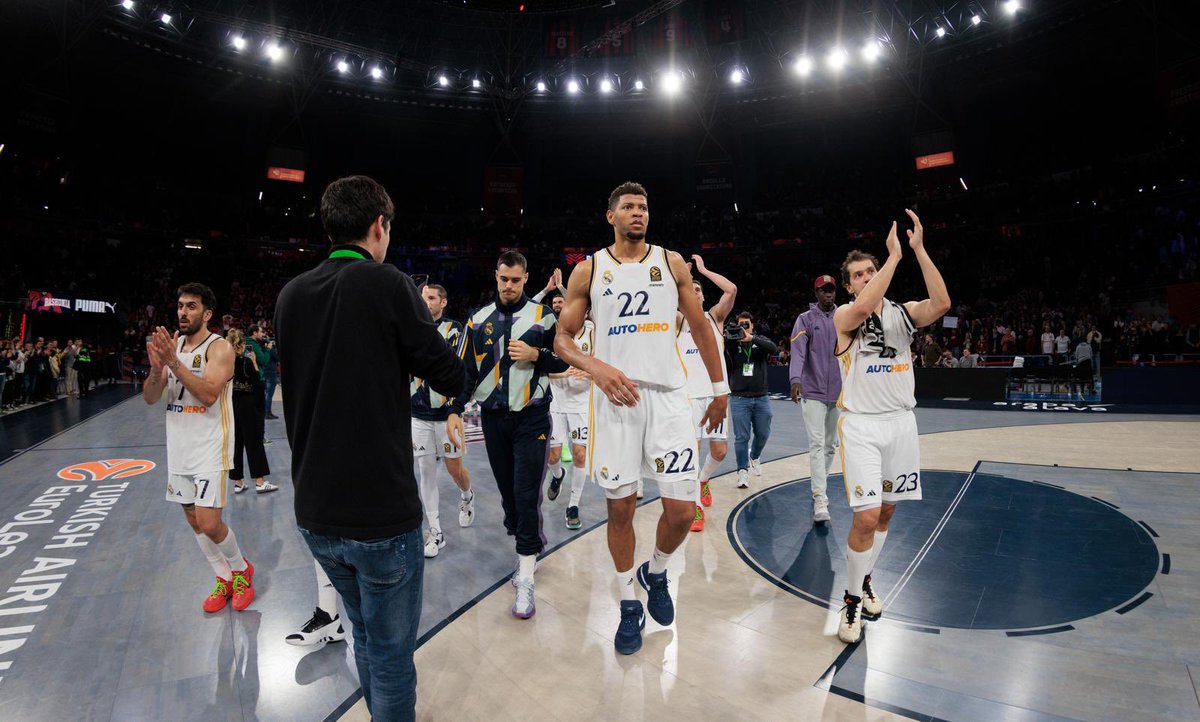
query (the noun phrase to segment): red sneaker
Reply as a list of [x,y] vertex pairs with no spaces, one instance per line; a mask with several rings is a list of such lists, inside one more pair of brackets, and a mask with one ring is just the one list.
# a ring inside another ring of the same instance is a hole
[[705,516],[702,506],[697,505],[696,507],[695,516],[690,528],[690,531],[697,532],[703,531],[705,523]]
[[248,607],[255,597],[255,593],[252,584],[254,569],[253,565],[244,558],[247,564],[247,569],[239,571],[233,571],[232,592],[232,606],[237,611],[243,611]]
[[705,507],[711,507],[712,503],[712,495],[709,481],[705,481],[701,483],[701,493],[700,498],[701,504]]
[[212,613],[219,611],[225,607],[229,600],[232,594],[232,589],[230,581],[217,577],[216,582],[212,591],[204,600],[202,604],[203,612]]

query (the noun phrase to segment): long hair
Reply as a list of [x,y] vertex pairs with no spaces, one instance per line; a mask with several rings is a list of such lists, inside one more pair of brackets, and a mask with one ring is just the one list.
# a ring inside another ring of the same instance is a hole
[[237,355],[241,355],[245,350],[246,345],[244,332],[238,329],[232,329],[227,332],[226,339]]

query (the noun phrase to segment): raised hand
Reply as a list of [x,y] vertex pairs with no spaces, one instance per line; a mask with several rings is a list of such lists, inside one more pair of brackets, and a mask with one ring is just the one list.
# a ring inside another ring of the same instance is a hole
[[905,209],[906,214],[911,218],[914,224],[914,229],[906,231],[909,241],[909,245],[915,251],[923,248],[923,227],[917,215],[911,209]]
[[703,273],[706,269],[703,259],[699,254],[692,254],[692,260],[695,264],[697,271]]
[[893,221],[886,241],[889,257],[894,257],[898,259],[902,256],[902,247],[899,241],[897,233],[897,223]]

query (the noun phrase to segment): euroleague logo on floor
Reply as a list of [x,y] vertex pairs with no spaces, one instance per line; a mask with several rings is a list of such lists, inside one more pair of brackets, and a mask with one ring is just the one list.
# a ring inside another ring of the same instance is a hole
[[155,462],[143,459],[109,459],[105,460],[83,462],[60,469],[57,473],[58,478],[69,481],[94,481],[112,479],[123,479],[143,474],[156,468]]

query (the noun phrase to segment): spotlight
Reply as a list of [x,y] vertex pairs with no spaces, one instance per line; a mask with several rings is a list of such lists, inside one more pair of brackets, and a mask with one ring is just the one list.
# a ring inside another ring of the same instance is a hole
[[239,51],[243,50],[246,46],[246,41],[244,37],[240,36],[234,36],[232,40],[232,44],[235,49]]
[[835,47],[828,55],[828,64],[830,68],[835,71],[840,71],[846,64],[848,59],[845,50],[839,47]]
[[944,37],[946,35],[946,31],[943,27],[938,27],[936,30],[936,35],[939,39],[940,38]]
[[449,79],[444,75],[438,76],[438,83],[440,87],[445,87],[449,86]]
[[980,25],[982,21],[980,15],[974,15],[971,19],[971,23],[976,26]]
[[613,89],[612,82],[606,78],[601,81],[600,86],[600,91],[605,94],[610,93]]
[[1020,3],[1016,0],[1007,0],[1003,6],[1005,11],[1010,15],[1015,15],[1020,8]]
[[165,25],[170,25],[172,21],[172,16],[165,12],[162,13],[160,18],[162,23]]
[[283,49],[278,44],[272,43],[266,48],[265,53],[268,58],[273,62],[280,60],[283,55]]
[[343,73],[347,73],[350,67],[348,63],[344,60],[339,60],[336,64],[336,68],[338,72]]
[[744,78],[744,73],[739,69],[734,69],[730,75],[730,82],[735,85],[743,83]]
[[567,88],[569,93],[574,94],[578,94],[580,91],[580,84],[575,80],[573,79],[568,82]]
[[538,81],[536,85],[537,92],[546,92],[546,84],[542,81]]
[[813,70],[813,63],[811,59],[806,56],[801,56],[796,61],[794,65],[794,69],[797,74],[803,77],[808,75]]
[[481,81],[477,78],[471,80],[471,84],[473,89],[478,89],[482,87]]
[[867,41],[864,46],[862,52],[863,59],[869,62],[874,62],[878,57],[881,50],[879,42],[873,39]]
[[634,89],[638,91],[642,91],[645,87],[643,81],[637,79],[634,84]]
[[383,71],[380,67],[376,66],[370,69],[370,75],[373,79],[378,80],[383,77]]
[[122,6],[125,10],[130,11],[134,8],[135,4],[132,0],[123,0]]
[[669,71],[664,75],[662,83],[663,89],[668,95],[675,95],[681,90],[682,84],[682,77],[680,73],[673,71]]

